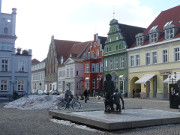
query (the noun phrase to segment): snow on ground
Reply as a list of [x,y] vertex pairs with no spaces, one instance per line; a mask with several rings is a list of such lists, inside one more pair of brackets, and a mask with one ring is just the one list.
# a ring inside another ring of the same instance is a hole
[[51,119],[52,122],[57,123],[59,124],[68,126],[81,129],[93,132],[97,132],[102,134],[106,133],[101,131],[85,126],[86,125],[81,125],[73,123],[69,121],[63,120]]
[[28,95],[30,96],[26,96],[18,99],[14,101],[10,102],[6,105],[3,107],[8,108],[15,108],[25,110],[43,109],[57,109],[56,103],[62,98],[64,98],[64,95]]

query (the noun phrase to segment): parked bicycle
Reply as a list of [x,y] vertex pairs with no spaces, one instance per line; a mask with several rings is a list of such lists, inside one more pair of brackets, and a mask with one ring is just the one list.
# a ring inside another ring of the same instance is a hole
[[64,99],[62,99],[57,103],[58,109],[62,110],[63,109],[67,109],[71,107],[71,108],[76,109],[80,109],[81,107],[81,103],[76,100],[78,99],[72,98],[71,102],[70,103],[68,108],[66,107],[67,101]]

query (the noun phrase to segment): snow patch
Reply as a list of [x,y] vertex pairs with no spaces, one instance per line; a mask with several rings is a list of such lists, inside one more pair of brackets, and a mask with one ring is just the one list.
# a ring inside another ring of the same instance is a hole
[[30,96],[26,96],[11,102],[4,106],[6,108],[15,108],[23,110],[27,110],[42,109],[57,109],[57,106],[56,105],[59,100],[65,97],[63,96],[65,95],[28,95]]

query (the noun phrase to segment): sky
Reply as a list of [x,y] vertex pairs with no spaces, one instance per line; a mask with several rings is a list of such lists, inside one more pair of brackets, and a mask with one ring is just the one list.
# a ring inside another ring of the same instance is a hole
[[[17,8],[16,29],[16,34],[17,38],[15,46],[17,48],[19,47],[23,49],[32,49],[32,59],[36,58],[40,61],[44,60],[47,56],[48,51],[52,35],[56,39],[60,40],[81,41],[81,42],[93,40],[93,35],[97,33],[100,36],[107,36],[109,28],[109,23],[113,18],[117,19],[119,23],[147,28],[153,20],[157,17],[160,12],[176,6],[180,5],[180,0],[2,0],[2,13],[12,13],[12,8]],[[113,16],[113,12],[115,13]]]

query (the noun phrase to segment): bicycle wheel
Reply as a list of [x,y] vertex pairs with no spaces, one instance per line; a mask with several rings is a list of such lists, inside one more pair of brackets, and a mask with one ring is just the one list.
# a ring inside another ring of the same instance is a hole
[[58,108],[58,109],[63,110],[61,109],[66,109],[66,103],[68,102],[64,101],[62,101],[57,104]]
[[76,101],[72,103],[72,108],[75,109],[80,109],[81,107],[81,106],[80,102]]

